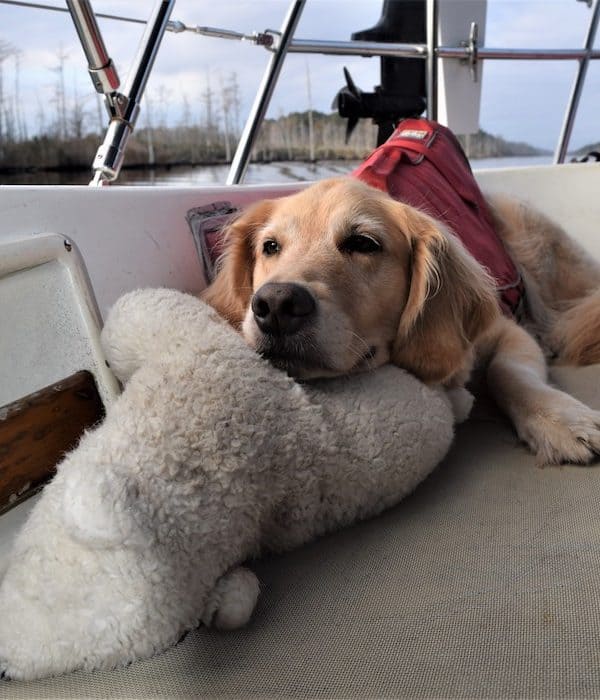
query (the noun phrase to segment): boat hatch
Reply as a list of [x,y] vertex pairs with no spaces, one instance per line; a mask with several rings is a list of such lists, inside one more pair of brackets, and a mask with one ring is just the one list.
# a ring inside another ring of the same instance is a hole
[[99,341],[100,318],[83,263],[74,243],[61,235],[51,233],[4,240],[0,246],[0,350],[2,375],[0,383],[0,455],[2,459],[0,478],[0,511],[25,498],[53,473],[56,464],[65,452],[74,446],[85,428],[90,427],[104,416],[104,407],[117,396],[118,385],[103,359]]

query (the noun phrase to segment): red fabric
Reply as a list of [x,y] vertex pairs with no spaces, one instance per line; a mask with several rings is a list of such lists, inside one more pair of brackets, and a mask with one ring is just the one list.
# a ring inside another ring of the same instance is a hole
[[377,188],[387,192],[394,198],[422,210],[448,226],[480,264],[484,266],[495,279],[504,311],[512,316],[516,313],[524,291],[520,274],[494,229],[486,202],[473,176],[469,163],[457,139],[449,129],[435,122],[424,119],[406,119],[401,121],[388,141],[375,150],[351,175]]

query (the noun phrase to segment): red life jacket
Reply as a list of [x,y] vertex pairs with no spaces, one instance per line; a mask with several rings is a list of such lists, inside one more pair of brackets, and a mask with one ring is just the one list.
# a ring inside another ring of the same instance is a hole
[[391,137],[371,154],[351,175],[389,194],[395,199],[413,206],[447,225],[474,257],[495,279],[502,308],[509,315],[517,314],[524,292],[521,275],[496,232],[485,200],[474,178],[468,161],[457,139],[448,128],[427,119],[405,119],[399,123]]

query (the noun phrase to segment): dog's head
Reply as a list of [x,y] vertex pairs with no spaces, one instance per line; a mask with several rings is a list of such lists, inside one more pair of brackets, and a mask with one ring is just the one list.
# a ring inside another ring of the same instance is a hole
[[470,371],[473,342],[499,313],[492,280],[456,239],[428,216],[351,177],[322,181],[292,196],[260,202],[249,208],[231,225],[226,234],[226,248],[215,282],[206,290],[204,298],[241,331],[251,347],[294,376],[302,378],[339,375],[369,369],[391,361],[429,382],[447,382]]

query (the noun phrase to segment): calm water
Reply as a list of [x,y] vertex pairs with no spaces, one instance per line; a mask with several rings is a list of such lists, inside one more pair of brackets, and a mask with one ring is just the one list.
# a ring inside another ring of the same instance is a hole
[[[349,161],[324,161],[314,164],[299,162],[282,162],[266,164],[250,164],[245,181],[250,184],[314,180],[345,174],[352,170],[358,163]],[[157,169],[150,171],[131,171],[123,170],[119,179],[120,184],[133,185],[199,186],[206,185],[219,185],[225,182],[229,168],[225,164],[215,166],[177,167],[167,169]],[[82,173],[29,173],[7,176],[0,175],[0,184],[83,184],[89,184],[90,174]],[[472,167],[476,169],[548,164],[552,162],[550,154],[545,156],[478,159],[472,160]]]

